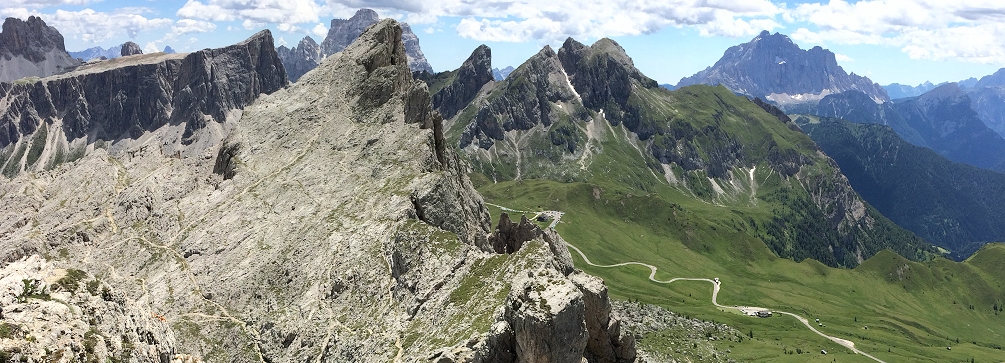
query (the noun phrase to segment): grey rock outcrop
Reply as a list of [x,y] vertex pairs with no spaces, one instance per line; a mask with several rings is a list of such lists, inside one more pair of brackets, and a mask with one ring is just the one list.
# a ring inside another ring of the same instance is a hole
[[169,46],[165,46],[162,52],[168,54],[172,54],[177,53],[173,48]]
[[846,73],[837,63],[834,53],[817,46],[804,51],[784,35],[765,31],[749,42],[731,47],[725,51],[723,57],[712,66],[680,81],[677,88],[694,84],[723,85],[734,92],[750,96],[764,98],[783,105],[818,101],[828,95],[855,89],[866,94],[878,104],[890,100],[885,90],[865,77]]
[[[202,129],[221,129],[227,138],[208,144],[197,153],[168,154],[162,151],[171,134],[146,131],[139,141],[95,149],[70,164],[0,180],[0,243],[0,261],[13,262],[34,254],[52,256],[55,267],[88,271],[117,291],[169,321],[177,352],[209,361],[234,362],[318,361],[323,362],[389,361],[494,362],[582,361],[587,355],[587,317],[593,315],[578,287],[570,281],[571,259],[561,240],[546,231],[511,254],[496,254],[489,243],[491,225],[487,208],[466,175],[467,168],[451,148],[443,147],[442,118],[433,110],[425,84],[412,78],[397,21],[386,19],[367,29],[355,42],[292,85],[263,96],[234,114],[228,128],[208,121]],[[286,80],[280,68],[267,79]],[[259,47],[245,47],[245,52],[267,53]],[[240,68],[235,60],[218,66]]]
[[298,45],[292,48],[288,48],[285,46],[280,46],[277,50],[278,55],[285,69],[290,82],[295,82],[307,72],[317,67],[318,63],[323,59],[320,46],[309,36],[305,36]]
[[54,27],[48,26],[40,17],[30,16],[25,22],[17,18],[6,18],[0,32],[0,82],[8,82],[27,77],[44,77],[72,70],[80,63],[66,52],[63,37]]
[[116,361],[167,362],[186,358],[176,355],[174,335],[167,322],[161,320],[142,303],[126,297],[108,285],[90,276],[85,271],[56,269],[37,254],[6,265],[0,272],[0,305],[3,309],[0,319],[0,326],[4,327],[4,344],[0,345],[0,353],[7,361],[38,362],[79,361]]
[[129,56],[143,54],[143,52],[139,45],[133,42],[129,41],[121,45],[120,56],[124,57]]
[[226,121],[262,94],[274,92],[287,84],[285,74],[274,49],[271,34],[265,30],[236,45],[186,54],[155,54],[125,58],[85,65],[69,73],[42,79],[31,83],[0,83],[0,96],[9,106],[0,110],[0,149],[7,151],[0,154],[4,175],[12,176],[23,170],[41,170],[50,169],[63,162],[77,159],[97,147],[109,144],[125,147],[121,140],[138,140],[148,132],[160,132],[163,137],[161,151],[169,155],[185,153],[196,154],[223,138]]
[[473,52],[453,74],[454,80],[433,95],[433,106],[446,118],[451,118],[466,107],[477,95],[480,89],[486,84],[494,80],[491,67],[491,49],[484,45],[477,47]]
[[589,119],[589,114],[582,105],[576,91],[570,84],[558,56],[548,45],[533,56],[496,87],[500,95],[492,98],[480,105],[474,120],[469,124],[460,137],[459,146],[463,148],[472,145],[487,150],[498,141],[503,140],[506,132],[513,130],[528,130],[538,125],[549,126],[559,121],[561,115],[555,111],[551,103],[569,103],[569,112],[581,119]]

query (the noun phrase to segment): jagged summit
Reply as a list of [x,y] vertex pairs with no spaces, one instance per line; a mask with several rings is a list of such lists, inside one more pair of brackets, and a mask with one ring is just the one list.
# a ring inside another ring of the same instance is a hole
[[26,77],[43,77],[67,71],[76,67],[80,63],[66,52],[63,37],[54,27],[49,26],[39,17],[31,16],[25,21],[12,17],[5,19],[0,32],[0,82],[7,82]]
[[277,52],[285,68],[290,81],[294,82],[298,81],[301,76],[316,67],[322,58],[321,47],[309,36],[305,36],[299,43],[299,44],[291,49],[284,46],[277,47]]
[[[320,44],[316,44],[312,38],[307,45],[304,41],[311,37],[305,37],[298,46],[291,49],[282,46],[279,52],[284,64],[289,72],[291,81],[296,82],[300,76],[314,68],[325,58],[343,50],[363,33],[363,31],[380,20],[378,15],[373,9],[359,9],[350,19],[332,19],[328,34]],[[405,23],[398,24],[402,29],[402,40],[405,47],[406,55],[410,69],[414,72],[420,72],[424,71],[432,74],[433,70],[421,51],[418,38]]]
[[725,51],[723,57],[712,66],[680,81],[678,87],[695,84],[722,85],[735,92],[750,96],[766,98],[782,105],[810,102],[814,103],[829,94],[838,93],[849,90],[857,90],[869,95],[876,103],[890,100],[884,89],[867,78],[845,72],[837,63],[835,54],[818,46],[804,51],[786,35],[764,31],[749,42],[731,47]]

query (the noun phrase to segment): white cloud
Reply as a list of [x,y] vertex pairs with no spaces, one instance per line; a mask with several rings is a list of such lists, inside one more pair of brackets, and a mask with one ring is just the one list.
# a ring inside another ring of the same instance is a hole
[[839,62],[850,62],[854,61],[854,59],[848,56],[843,54],[835,53],[835,59]]
[[171,26],[173,20],[162,18],[147,18],[141,15],[115,12],[109,13],[86,9],[78,11],[69,11],[58,9],[53,13],[49,14],[41,13],[37,10],[30,10],[23,8],[8,8],[0,10],[0,15],[9,16],[25,19],[30,15],[39,16],[50,26],[56,27],[65,38],[79,40],[85,43],[95,43],[124,35],[134,39],[139,32]]
[[791,35],[794,39],[814,43],[867,44],[897,47],[914,59],[955,59],[973,62],[1005,64],[1005,28],[1001,25],[1005,17],[1005,2],[986,0],[952,1],[932,0],[864,0],[852,3],[842,0],[833,0],[825,4],[818,3],[802,4],[791,11],[793,21],[803,22],[817,29],[801,28]]
[[316,26],[311,29],[311,33],[316,36],[319,37],[323,38],[327,35],[328,31],[328,30],[323,24],[319,23]]
[[23,7],[30,7],[34,8],[64,5],[85,5],[101,0],[5,0],[5,6],[16,7],[14,6]]
[[249,29],[264,27],[265,24],[276,24],[287,29],[300,29],[295,24],[312,23],[318,23],[321,6],[313,0],[208,0],[204,2],[196,0],[189,0],[176,13],[178,17],[186,19],[194,19],[210,21],[242,21],[242,26]]
[[[431,0],[422,4],[427,12],[441,16],[465,16],[456,29],[461,36],[484,41],[521,41],[538,40],[546,42],[560,41],[569,36],[586,39],[615,36],[646,34],[668,27],[696,26],[703,35],[715,35],[737,37],[753,35],[764,29],[772,29],[781,27],[775,19],[785,10],[767,0],[757,0],[740,2],[729,0],[685,0],[641,1],[621,0],[613,1],[591,0],[551,0],[547,2],[524,0],[485,3],[443,0]],[[413,18],[410,14],[406,20]]]

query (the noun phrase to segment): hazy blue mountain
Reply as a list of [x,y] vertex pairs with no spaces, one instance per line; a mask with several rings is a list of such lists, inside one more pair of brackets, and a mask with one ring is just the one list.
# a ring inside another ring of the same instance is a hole
[[891,99],[895,99],[920,96],[922,94],[936,87],[937,86],[927,81],[917,86],[902,85],[898,83],[894,83],[883,87],[886,91]]
[[953,162],[927,148],[912,145],[901,138],[890,127],[871,124],[859,124],[836,119],[823,119],[818,123],[809,123],[809,118],[801,117],[795,121],[837,163],[854,188],[864,199],[897,224],[934,243],[952,250],[957,259],[964,258],[986,242],[1005,240],[1005,174]]
[[909,143],[930,148],[953,161],[998,171],[1005,170],[1005,138],[987,127],[978,114],[971,106],[971,98],[954,83],[949,83],[938,87],[916,98],[904,100],[894,103],[875,104],[862,94],[855,92],[849,92],[825,97],[810,113],[822,116],[841,118],[854,122],[888,125]]
[[852,90],[861,91],[877,102],[889,101],[889,97],[884,89],[867,78],[852,73],[848,74],[837,63],[834,53],[817,46],[805,51],[784,35],[764,31],[749,42],[731,47],[725,53],[714,65],[680,81],[676,87],[698,84],[722,85],[736,93],[763,98],[783,106],[794,104],[814,103],[827,95]]
[[495,81],[500,81],[506,78],[515,68],[512,66],[508,66],[502,69],[494,68],[493,67],[492,72]]

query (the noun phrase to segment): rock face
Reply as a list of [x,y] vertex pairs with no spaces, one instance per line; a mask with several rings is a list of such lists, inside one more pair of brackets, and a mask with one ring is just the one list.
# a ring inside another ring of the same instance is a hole
[[765,31],[747,43],[728,48],[722,58],[712,66],[689,77],[683,78],[676,86],[680,87],[696,84],[723,85],[732,91],[750,96],[764,98],[785,105],[817,101],[828,95],[851,90],[857,90],[866,94],[877,103],[889,101],[889,97],[884,89],[865,77],[847,73],[837,64],[834,53],[817,46],[807,50],[802,50],[785,35]]
[[[169,322],[176,352],[213,362],[348,361],[522,362],[581,362],[593,354],[587,331],[603,312],[593,311],[587,297],[596,295],[597,286],[581,289],[573,282],[574,270],[564,242],[552,231],[537,231],[533,240],[512,242],[520,248],[506,255],[494,251],[488,210],[466,176],[467,168],[444,142],[442,119],[433,109],[425,83],[412,79],[398,23],[387,18],[366,30],[355,42],[292,85],[263,96],[234,115],[241,119],[225,130],[226,140],[210,143],[198,153],[164,154],[164,133],[144,133],[143,141],[94,150],[74,162],[0,182],[0,262],[18,261],[30,255],[50,255],[56,268],[87,270],[126,298],[139,302]],[[246,48],[244,54],[271,51],[272,43]],[[631,341],[610,340],[616,346],[630,356]],[[281,67],[266,78],[285,80]],[[210,121],[203,129],[219,128]]]
[[120,56],[129,56],[143,54],[142,50],[139,45],[133,42],[129,41],[121,45]]
[[72,70],[80,63],[66,52],[62,35],[54,28],[46,25],[42,19],[31,15],[26,22],[16,18],[7,18],[4,22],[0,36],[0,82],[8,82],[27,77],[44,77]]
[[[327,36],[321,44],[322,57],[326,57],[341,51],[356,39],[365,29],[378,21],[379,17],[376,12],[370,9],[360,9],[350,19],[333,19]],[[409,67],[413,71],[434,73],[421,51],[418,38],[407,25],[403,24],[402,40],[405,46]]]
[[477,95],[480,89],[486,84],[494,80],[491,69],[491,48],[481,44],[457,70],[451,72],[450,76],[454,80],[439,90],[433,97],[433,106],[446,118],[451,118],[466,107]]
[[128,144],[144,142],[142,137],[151,131],[159,133],[164,154],[198,154],[223,138],[225,129],[233,126],[226,121],[262,94],[274,92],[287,84],[285,74],[273,47],[271,33],[263,31],[234,46],[185,54],[155,54],[118,59],[83,66],[70,73],[46,78],[32,83],[0,84],[0,97],[8,106],[0,111],[0,155],[4,174],[10,177],[24,170],[45,170],[81,157],[96,148],[125,149]]
[[177,53],[173,48],[169,46],[165,46],[162,52],[168,54],[172,54]]
[[309,36],[305,36],[298,45],[291,49],[281,45],[277,50],[278,55],[284,66],[290,82],[295,82],[307,72],[317,67],[322,58],[321,47]]

